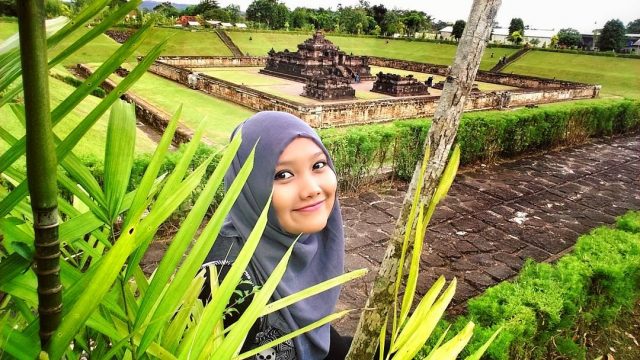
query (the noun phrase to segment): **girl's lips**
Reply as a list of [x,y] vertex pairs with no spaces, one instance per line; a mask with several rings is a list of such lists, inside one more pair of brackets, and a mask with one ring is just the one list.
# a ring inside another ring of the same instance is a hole
[[320,208],[324,202],[324,200],[323,200],[316,203],[303,207],[296,209],[294,209],[294,211],[307,212],[311,212],[316,210]]

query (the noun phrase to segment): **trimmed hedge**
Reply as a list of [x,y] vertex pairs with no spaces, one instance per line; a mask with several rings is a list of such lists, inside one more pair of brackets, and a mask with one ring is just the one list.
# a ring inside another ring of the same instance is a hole
[[[630,212],[618,219],[616,228],[600,227],[579,238],[573,252],[561,258],[555,265],[527,261],[516,280],[502,283],[488,289],[481,296],[468,301],[468,314],[457,318],[454,322],[450,333],[454,334],[469,321],[475,322],[474,336],[465,351],[471,353],[485,342],[498,327],[504,327],[486,354],[487,359],[543,359],[554,351],[573,359],[585,359],[586,347],[572,336],[576,333],[583,333],[586,328],[603,329],[623,313],[632,309],[640,294],[640,212]],[[449,325],[444,321],[439,326],[435,339]],[[432,344],[427,344],[421,353],[427,354]]]
[[[592,136],[602,136],[628,132],[640,128],[640,102],[629,100],[596,100],[564,104],[556,104],[540,108],[466,113],[462,117],[456,141],[462,146],[461,163],[466,164],[481,161],[492,161],[499,157],[508,157],[528,152],[547,149],[556,146],[580,143]],[[406,180],[411,178],[417,162],[422,156],[422,147],[431,124],[430,119],[400,120],[389,124],[364,125],[347,128],[323,129],[318,132],[335,162],[342,189],[356,189],[370,176],[382,170],[391,170],[398,178]],[[134,161],[129,189],[136,187],[149,162],[149,155],[138,155]],[[85,158],[84,161],[98,180],[102,179],[102,161],[95,158]],[[201,144],[194,160],[194,167],[216,150]],[[178,150],[168,156],[163,166],[162,172],[172,170],[182,150]],[[208,168],[209,174],[217,164],[217,157]]]
[[[494,111],[465,113],[462,117],[456,140],[461,146],[461,163],[466,164],[482,161],[492,161],[500,157],[509,157],[528,152],[548,149],[556,146],[582,143],[589,137],[606,136],[628,132],[640,128],[640,102],[632,100],[586,100],[578,102],[506,111]],[[361,183],[365,176],[385,167],[402,179],[410,179],[418,159],[422,157],[422,147],[430,126],[431,119],[413,119],[382,125],[376,124],[345,128],[319,130],[320,135],[335,160],[339,178],[349,187],[355,187]]]

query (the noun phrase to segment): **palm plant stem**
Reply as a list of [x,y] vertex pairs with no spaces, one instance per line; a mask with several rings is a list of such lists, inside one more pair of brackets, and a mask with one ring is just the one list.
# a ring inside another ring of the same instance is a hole
[[45,12],[43,0],[26,0],[17,2],[18,10],[21,55],[22,73],[24,88],[24,97],[26,116],[26,148],[28,184],[34,221],[35,243],[34,270],[38,279],[38,310],[40,321],[40,340],[42,349],[46,349],[52,335],[60,323],[62,311],[62,286],[60,280],[60,249],[58,235],[58,219],[56,170],[57,164],[51,123],[48,79],[47,52],[45,29]]

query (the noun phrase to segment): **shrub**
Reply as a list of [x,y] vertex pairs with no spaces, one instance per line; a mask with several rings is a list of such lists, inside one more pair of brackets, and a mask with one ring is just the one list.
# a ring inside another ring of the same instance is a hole
[[[521,109],[513,111],[494,111],[467,113],[463,115],[458,131],[457,140],[462,149],[461,162],[465,164],[481,161],[492,161],[499,157],[507,157],[538,150],[544,150],[555,146],[581,143],[591,136],[607,136],[632,131],[640,127],[640,102],[631,100],[597,100],[554,105],[530,109]],[[394,174],[402,179],[411,179],[415,165],[421,156],[422,145],[430,127],[430,118],[398,121],[389,126],[381,125],[366,125],[343,129],[321,129],[320,134],[334,158],[340,179],[348,183],[347,187],[353,187],[362,182],[362,178],[385,166],[390,167]]]
[[[470,320],[476,323],[476,335],[466,349],[471,352],[482,344],[501,325],[504,329],[486,353],[489,359],[537,359],[546,358],[548,352],[554,345],[556,351],[571,358],[585,359],[585,344],[573,342],[572,335],[584,327],[601,328],[609,324],[622,313],[631,309],[640,295],[640,236],[637,232],[640,227],[640,212],[629,212],[617,220],[617,229],[601,227],[579,238],[573,252],[563,257],[554,265],[527,261],[517,278],[511,282],[504,282],[488,289],[481,295],[468,302],[468,314],[453,320],[453,330],[459,329]],[[444,323],[440,325],[441,331],[449,324]],[[431,344],[427,344],[423,352],[427,352]]]

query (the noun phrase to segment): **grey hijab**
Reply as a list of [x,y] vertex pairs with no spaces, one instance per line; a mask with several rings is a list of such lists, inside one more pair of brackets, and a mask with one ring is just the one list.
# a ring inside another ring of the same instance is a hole
[[[277,160],[287,145],[297,137],[305,137],[314,141],[325,152],[330,167],[336,172],[328,153],[315,131],[300,119],[290,114],[282,112],[269,111],[257,113],[237,127],[232,137],[236,134],[238,127],[242,129],[242,143],[237,154],[225,176],[225,190],[231,184],[256,142],[255,160],[253,170],[233,207],[221,232],[225,236],[236,236],[243,243],[248,237],[268,199],[272,189]],[[296,244],[286,271],[272,298],[276,300],[297,292],[343,273],[344,247],[343,223],[337,199],[324,229],[316,233],[302,235]],[[261,240],[251,261],[251,265],[255,270],[261,281],[265,281],[297,236],[282,230],[272,207],[268,215],[268,221]],[[304,327],[332,313],[341,290],[337,287],[282,309],[275,315],[289,328],[280,330],[291,331]],[[309,332],[293,339],[298,359],[324,359],[329,351],[329,324]]]

